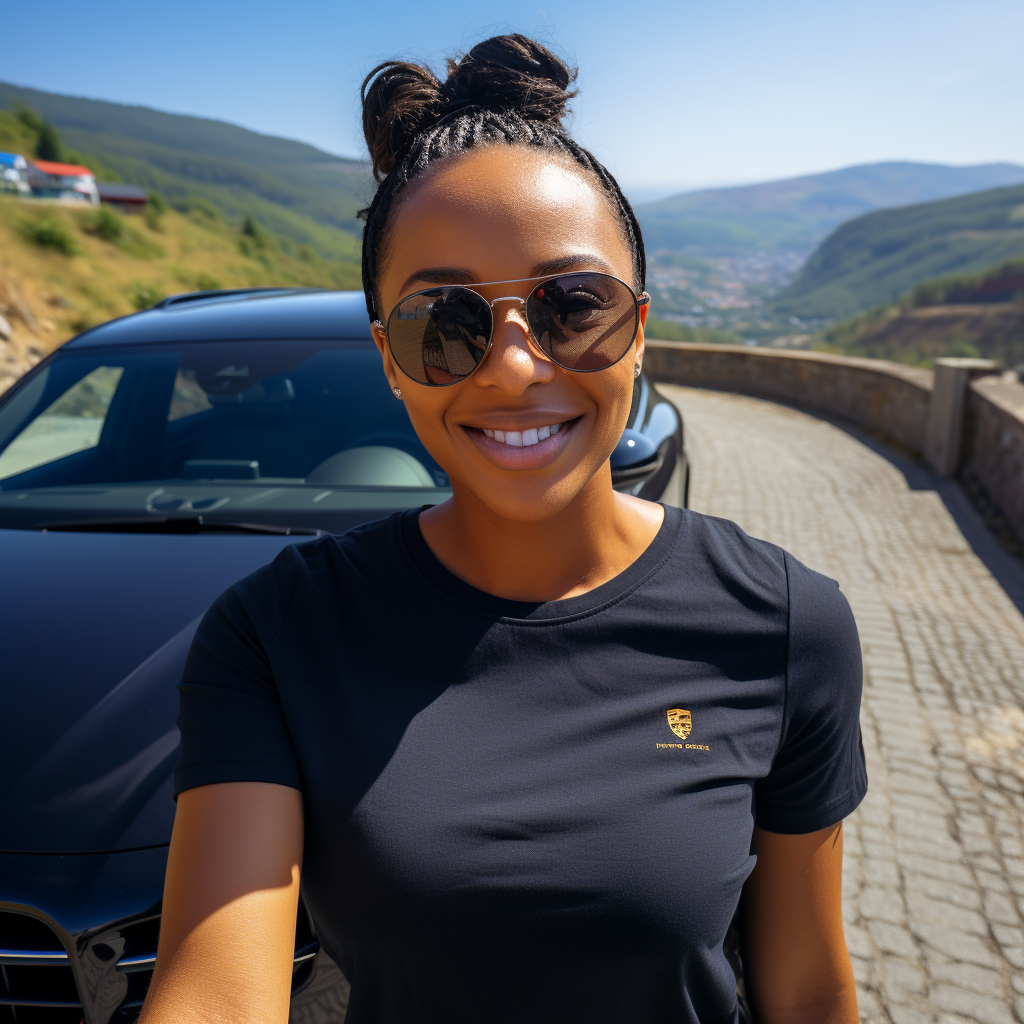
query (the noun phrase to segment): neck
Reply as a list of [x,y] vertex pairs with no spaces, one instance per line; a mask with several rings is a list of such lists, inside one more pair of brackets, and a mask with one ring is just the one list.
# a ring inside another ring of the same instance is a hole
[[514,520],[498,515],[470,492],[456,486],[452,499],[421,514],[418,521],[426,543],[446,568],[479,590],[511,600],[543,602],[578,596],[614,578],[640,556],[657,534],[665,513],[661,506],[613,491],[607,464],[569,504],[553,515],[541,520]]

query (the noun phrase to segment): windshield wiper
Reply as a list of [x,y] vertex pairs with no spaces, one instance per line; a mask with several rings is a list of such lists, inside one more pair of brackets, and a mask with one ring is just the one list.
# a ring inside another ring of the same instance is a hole
[[311,528],[295,527],[272,524],[250,523],[205,518],[200,515],[162,517],[95,519],[41,524],[36,528],[43,532],[101,532],[171,534],[226,533],[249,533],[271,535],[323,536],[327,531]]

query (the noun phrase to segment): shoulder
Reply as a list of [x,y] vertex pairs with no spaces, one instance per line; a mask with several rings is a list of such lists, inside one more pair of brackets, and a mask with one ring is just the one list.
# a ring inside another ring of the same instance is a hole
[[789,602],[789,659],[791,684],[798,685],[809,678],[830,677],[838,683],[848,685],[855,681],[859,693],[861,674],[861,654],[859,637],[852,609],[836,580],[810,569],[790,554],[785,553]]
[[734,522],[688,510],[680,510],[681,518],[675,556],[677,564],[687,579],[705,588],[722,589],[745,603],[776,608],[785,606],[787,602],[786,553],[776,545],[749,535]]
[[372,583],[375,577],[387,575],[397,552],[403,512],[387,518],[360,525],[342,535],[328,535],[286,546],[268,563],[238,581],[221,594],[213,608],[232,617],[245,616],[267,641],[275,634],[297,600],[335,600],[346,593]]

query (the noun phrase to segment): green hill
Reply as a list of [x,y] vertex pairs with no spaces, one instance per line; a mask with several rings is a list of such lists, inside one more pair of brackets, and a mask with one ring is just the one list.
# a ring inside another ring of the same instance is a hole
[[1024,183],[1024,167],[1006,163],[961,167],[908,162],[890,162],[850,167],[836,171],[747,186],[697,191],[636,207],[649,252],[655,255],[662,251],[688,253],[705,256],[737,256],[753,252],[792,251],[808,253],[838,225],[850,219],[881,208],[925,202],[1002,186]]
[[839,226],[812,254],[795,280],[770,304],[775,315],[815,319],[838,320],[881,305],[891,303],[923,281],[940,276],[981,271],[1024,254],[1024,185],[985,191],[951,199],[870,213]]
[[921,283],[891,306],[877,308],[820,331],[813,347],[853,355],[885,359],[925,366],[940,356],[978,356],[995,359],[1008,367],[1024,367],[1024,259],[1008,261],[983,273],[955,275]]
[[224,122],[163,112],[152,109],[54,94],[0,82],[0,110],[13,111],[26,106],[56,126],[64,143],[79,155],[128,182],[159,191],[178,208],[186,209],[194,196],[213,203],[228,220],[240,221],[249,214],[271,231],[314,248],[324,257],[354,261],[358,256],[361,227],[355,212],[367,204],[373,191],[366,163],[329,154],[305,143],[259,134]]

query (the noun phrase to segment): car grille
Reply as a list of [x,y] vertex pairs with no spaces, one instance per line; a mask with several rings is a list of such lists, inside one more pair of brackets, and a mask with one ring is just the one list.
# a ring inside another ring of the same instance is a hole
[[22,914],[1,912],[0,920],[0,1024],[78,1024],[82,1017],[82,1010],[66,951],[55,933],[42,921]]
[[[0,911],[0,1024],[80,1024],[84,1013],[66,949],[55,932],[42,920],[23,913]],[[146,996],[155,960],[159,930],[159,917],[134,921],[118,929],[119,936],[124,939],[124,951],[117,963],[117,970],[128,977],[127,992],[111,1019],[111,1024],[131,1024],[137,1017]],[[300,902],[297,924],[292,983],[293,994],[305,987],[315,972],[319,945],[315,937],[304,905]],[[113,949],[101,942],[92,944],[92,951],[103,961],[105,951],[114,956]]]

